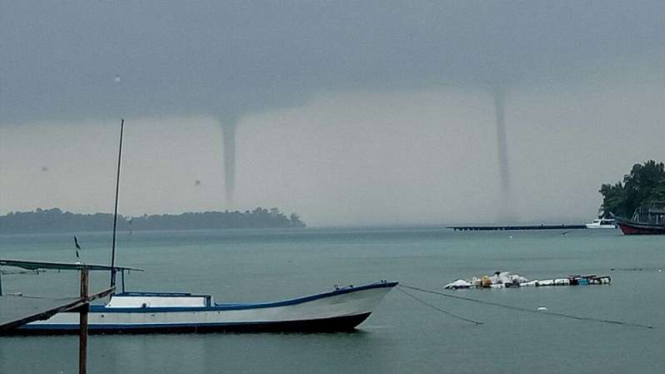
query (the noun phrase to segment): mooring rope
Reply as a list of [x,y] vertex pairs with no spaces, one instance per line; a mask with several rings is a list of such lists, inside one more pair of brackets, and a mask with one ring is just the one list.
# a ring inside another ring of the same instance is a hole
[[398,287],[398,290],[412,298],[417,301],[431,308],[447,315],[460,320],[478,325],[484,324],[481,322],[477,321],[466,318],[444,310],[433,305],[421,299],[402,289],[402,287]]
[[462,300],[511,310],[536,314],[541,315],[545,315],[584,321],[590,321],[610,324],[627,326],[648,329],[653,329],[653,326],[635,323],[606,319],[588,317],[578,316],[557,312],[541,311],[520,307],[513,306],[494,302],[479,300],[462,296],[448,294],[446,293],[423,289],[418,287],[401,284],[398,287],[437,295],[454,299]]
[[2,297],[12,297],[28,299],[42,300],[61,301],[65,301],[77,299],[77,297],[53,297],[37,296],[27,295],[20,293],[11,293],[7,294],[3,294]]

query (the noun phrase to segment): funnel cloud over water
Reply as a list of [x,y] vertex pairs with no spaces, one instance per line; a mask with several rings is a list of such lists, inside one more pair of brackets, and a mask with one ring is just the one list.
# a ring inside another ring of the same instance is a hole
[[505,195],[509,195],[511,186],[509,162],[508,161],[506,139],[505,116],[505,93],[503,89],[498,88],[494,88],[493,95],[495,107],[496,123],[497,139],[499,167],[502,190]]
[[235,177],[236,167],[236,137],[237,117],[233,116],[218,119],[222,129],[223,141],[224,173],[225,193],[226,205],[229,210],[234,208]]
[[267,207],[298,212],[309,225],[335,225],[547,220],[556,223],[593,217],[600,203],[599,185],[619,179],[634,163],[665,159],[662,141],[665,137],[665,1],[586,0],[482,1],[478,0],[287,2],[145,0],[140,2],[44,2],[0,1],[0,214],[53,207],[85,213],[108,210],[99,199],[113,169],[115,129],[120,117],[131,119],[131,135],[127,137],[127,188],[123,194],[125,214],[162,213]]
[[492,91],[495,106],[496,126],[498,158],[500,181],[501,183],[502,197],[501,219],[506,219],[511,220],[513,219],[510,207],[512,204],[511,180],[506,137],[505,110],[505,89],[495,86]]

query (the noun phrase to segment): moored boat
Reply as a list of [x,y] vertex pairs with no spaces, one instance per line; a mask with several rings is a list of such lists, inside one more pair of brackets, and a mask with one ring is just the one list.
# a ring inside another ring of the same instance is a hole
[[[91,305],[89,312],[89,332],[94,334],[241,332],[329,332],[350,331],[367,319],[386,294],[399,283],[381,281],[376,283],[360,286],[350,286],[314,295],[275,302],[247,304],[216,304],[210,295],[195,295],[187,293],[166,293],[124,292],[113,295],[107,305]],[[26,335],[39,334],[58,334],[79,333],[79,313],[60,313],[44,321],[33,322],[13,331],[14,334]]]
[[657,201],[655,202],[651,202],[636,209],[631,220],[619,217],[615,217],[617,223],[622,232],[626,235],[665,235],[665,201]]
[[587,229],[614,229],[618,226],[616,226],[616,222],[614,219],[602,218],[597,218],[599,219],[595,219],[590,223],[586,224]]
[[[125,272],[133,269],[115,266],[116,230],[124,119],[121,124],[116,187],[111,263],[109,267],[111,275],[110,289],[116,290],[116,273],[121,275],[121,292],[113,294],[106,305],[90,305],[88,315],[88,331],[93,334],[132,333],[188,333],[211,332],[331,332],[352,330],[368,318],[387,293],[399,283],[383,281],[361,286],[335,287],[333,291],[276,302],[245,304],[215,304],[211,295],[200,295],[181,293],[125,292]],[[59,313],[46,320],[29,323],[13,330],[8,334],[57,334],[78,333],[80,329],[80,313]],[[43,265],[21,261],[5,261],[6,265],[32,269],[43,268]]]

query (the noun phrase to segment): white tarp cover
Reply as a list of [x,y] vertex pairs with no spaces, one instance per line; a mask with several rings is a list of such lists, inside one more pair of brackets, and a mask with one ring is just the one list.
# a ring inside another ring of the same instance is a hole
[[611,284],[611,278],[608,276],[572,276],[561,278],[528,281],[530,280],[517,274],[512,274],[509,272],[497,272],[490,276],[474,277],[470,280],[459,279],[444,286],[444,289],[492,288],[517,287],[526,287],[533,286],[537,287],[546,286],[563,286],[578,285],[601,284]]

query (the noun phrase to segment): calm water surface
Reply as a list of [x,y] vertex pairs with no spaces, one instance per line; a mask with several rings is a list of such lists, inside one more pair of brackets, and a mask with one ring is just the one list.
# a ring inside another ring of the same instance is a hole
[[[398,289],[393,290],[375,312],[355,333],[323,334],[230,334],[119,336],[91,336],[89,351],[89,373],[478,373],[660,373],[665,371],[665,296],[665,237],[626,237],[614,230],[587,230],[571,231],[463,233],[431,228],[411,229],[311,229],[292,231],[257,230],[141,233],[120,234],[118,264],[147,270],[127,276],[128,290],[209,293],[219,302],[247,302],[276,300],[330,290],[335,285],[361,284],[386,279],[436,291],[455,279],[494,273],[498,270],[510,271],[535,280],[575,274],[612,275],[613,285],[604,286],[455,291],[454,295],[530,309],[546,306],[549,311],[649,325],[652,329],[559,318],[540,313],[527,313],[409,291],[437,308],[484,323],[477,325],[459,320],[418,303]],[[0,337],[0,373],[77,373],[78,338],[68,337]],[[59,261],[75,261],[71,235],[0,235],[0,258]],[[5,292],[22,292],[26,294],[70,295],[78,293],[78,274],[50,272],[37,275],[3,275]],[[106,233],[78,234],[83,247],[83,262],[108,263],[111,234]],[[93,290],[107,286],[108,274],[95,274]]]

